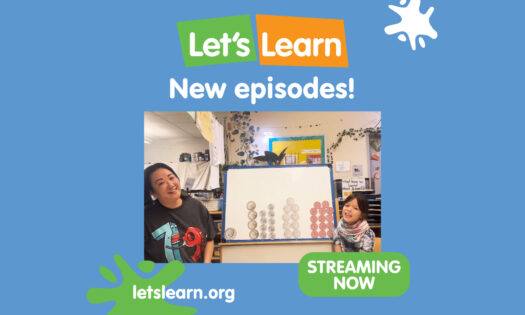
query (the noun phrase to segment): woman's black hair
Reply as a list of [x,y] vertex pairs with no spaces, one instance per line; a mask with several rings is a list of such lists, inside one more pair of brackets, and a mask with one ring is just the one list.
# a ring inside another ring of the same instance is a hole
[[[175,177],[180,180],[178,176],[173,169],[169,166],[163,163],[157,163],[147,167],[144,171],[144,206],[153,204],[153,200],[151,194],[154,190],[151,181],[151,175],[159,169],[165,169],[173,173]],[[185,191],[181,191],[181,199],[185,199],[189,197]]]
[[358,206],[360,211],[361,211],[362,217],[362,218],[366,220],[368,216],[369,210],[369,206],[368,199],[365,197],[361,195],[357,194],[350,194],[344,201],[343,206],[355,199],[357,199]]

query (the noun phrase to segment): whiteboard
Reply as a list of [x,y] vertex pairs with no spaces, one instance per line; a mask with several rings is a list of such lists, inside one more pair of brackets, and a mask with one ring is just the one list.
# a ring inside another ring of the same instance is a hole
[[332,174],[332,168],[327,165],[318,165],[309,165],[246,167],[231,167],[225,173],[225,206],[223,216],[223,237],[226,242],[317,240],[328,240],[332,238],[336,218],[335,213]]

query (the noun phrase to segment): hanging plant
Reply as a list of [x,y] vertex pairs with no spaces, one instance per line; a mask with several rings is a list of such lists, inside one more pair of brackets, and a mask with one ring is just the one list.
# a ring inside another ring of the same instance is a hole
[[335,151],[339,146],[344,138],[348,137],[355,141],[357,141],[363,138],[367,135],[381,135],[381,130],[380,126],[375,128],[362,128],[358,129],[350,128],[337,133],[337,140],[333,143],[327,148],[327,159],[329,164],[333,164],[334,160],[333,155]]
[[261,129],[251,124],[252,120],[250,116],[251,112],[245,111],[243,112],[231,112],[230,120],[227,125],[226,137],[230,146],[237,145],[235,149],[236,155],[240,157],[239,164],[242,165],[252,165],[258,162],[252,158],[259,155],[258,145],[255,142],[255,133]]

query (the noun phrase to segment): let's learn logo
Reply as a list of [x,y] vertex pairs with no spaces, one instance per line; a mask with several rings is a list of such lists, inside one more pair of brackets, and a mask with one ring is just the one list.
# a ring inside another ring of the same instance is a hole
[[[312,66],[319,67],[348,67],[347,48],[343,20],[314,18],[261,15],[256,15],[257,34],[260,65]],[[254,39],[249,15],[236,16],[181,22],[176,23],[178,30],[184,61],[186,67],[253,61],[257,61]]]

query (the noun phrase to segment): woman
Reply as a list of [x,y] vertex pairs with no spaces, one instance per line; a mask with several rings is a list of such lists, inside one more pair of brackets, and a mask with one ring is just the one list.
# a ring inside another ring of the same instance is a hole
[[145,228],[144,244],[145,248],[145,260],[163,263],[176,260],[186,263],[200,262],[211,263],[214,246],[213,240],[216,233],[214,223],[207,209],[200,202],[181,191],[181,185],[178,177],[171,167],[161,163],[157,163],[148,167],[144,170]]
[[366,220],[368,215],[368,201],[363,197],[352,194],[345,199],[342,211],[342,217],[334,233],[334,252],[369,252],[373,251],[375,238],[375,234],[369,226]]

